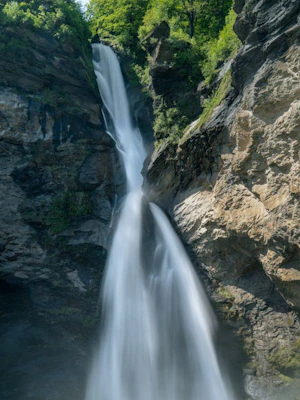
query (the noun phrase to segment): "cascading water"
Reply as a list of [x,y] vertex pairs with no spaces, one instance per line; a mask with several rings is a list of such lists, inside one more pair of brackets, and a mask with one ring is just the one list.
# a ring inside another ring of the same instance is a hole
[[[132,123],[124,82],[117,57],[110,47],[99,44],[93,44],[94,66],[99,90],[112,125],[110,132],[122,157],[127,181],[127,193],[116,230],[108,259],[102,295],[103,315],[103,324],[99,348],[95,357],[87,389],[86,400],[234,400],[234,395],[221,373],[212,338],[215,325],[214,317],[202,288],[181,243],[164,213],[154,204],[147,205],[141,189],[142,182],[141,169],[146,155],[139,130]],[[146,269],[143,260],[143,210],[146,206],[150,214],[153,227],[152,247],[148,250]]]

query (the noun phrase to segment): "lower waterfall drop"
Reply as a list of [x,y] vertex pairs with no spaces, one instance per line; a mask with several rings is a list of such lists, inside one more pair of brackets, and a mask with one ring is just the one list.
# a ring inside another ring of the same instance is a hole
[[[213,342],[213,334],[215,327],[215,319],[203,289],[195,273],[184,248],[164,213],[153,203],[148,204],[141,189],[142,181],[141,172],[146,155],[140,132],[133,124],[124,83],[117,56],[110,47],[100,44],[93,44],[94,67],[100,94],[106,109],[109,134],[113,137],[124,164],[127,184],[127,192],[114,236],[107,263],[102,294],[102,305],[103,313],[100,343],[94,359],[86,393],[86,400],[236,400],[230,385],[221,372]],[[145,208],[151,220],[152,245],[148,250],[146,266],[144,261],[143,234]]]

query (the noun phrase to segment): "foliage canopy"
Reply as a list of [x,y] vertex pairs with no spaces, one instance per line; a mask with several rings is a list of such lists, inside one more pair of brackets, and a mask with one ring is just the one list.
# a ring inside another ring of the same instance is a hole
[[137,33],[146,11],[149,0],[91,0],[87,9],[87,16],[91,24],[92,29],[94,33],[98,33],[101,38],[107,38],[113,41],[113,39],[117,39],[118,43],[123,45],[132,49],[136,45],[138,40]]
[[217,37],[218,33],[224,24],[225,18],[232,4],[232,0],[150,0],[144,18],[143,23],[140,27],[139,33],[141,38],[147,34],[156,25],[165,19],[171,27],[171,35],[179,36],[185,36],[186,39],[195,37],[198,42]]
[[88,24],[82,16],[79,4],[72,0],[46,0],[42,2],[38,0],[6,1],[0,0],[0,24],[5,27],[16,26],[23,26],[35,31],[46,31],[52,34],[54,37],[63,42],[70,41],[74,47],[81,47],[83,43],[87,42],[88,37],[90,37],[90,32]]
[[171,28],[171,37],[179,37],[188,41],[193,38],[202,43],[217,37],[224,24],[226,15],[227,15],[232,4],[232,0],[91,0],[87,10],[87,16],[91,24],[93,33],[98,33],[101,38],[107,38],[112,40],[123,46],[133,49],[138,43],[138,37],[141,39],[162,21],[167,21]]

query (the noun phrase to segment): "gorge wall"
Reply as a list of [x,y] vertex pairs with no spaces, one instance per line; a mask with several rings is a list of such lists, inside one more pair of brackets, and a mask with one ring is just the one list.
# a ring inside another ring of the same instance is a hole
[[247,391],[256,399],[296,399],[300,362],[300,326],[298,316],[300,305],[300,206],[299,202],[300,186],[299,174],[300,106],[300,22],[299,18],[300,4],[296,1],[241,0],[235,2],[235,9],[238,14],[234,29],[244,44],[231,64],[231,87],[224,99],[204,125],[196,121],[187,129],[184,136],[178,144],[164,144],[153,154],[147,175],[151,197],[169,212],[181,235],[200,264],[199,271],[205,271],[208,281],[208,289],[222,318],[227,320],[236,335],[243,338],[245,351],[248,361],[245,373]]
[[105,260],[113,211],[117,196],[122,193],[123,175],[113,141],[104,131],[101,113],[101,103],[97,90],[91,60],[91,53],[85,56],[69,45],[62,44],[48,33],[35,33],[22,27],[13,29],[5,28],[5,37],[16,44],[20,38],[27,38],[26,45],[1,48],[0,67],[0,161],[0,265],[1,305],[0,352],[2,372],[0,390],[5,399],[45,399],[54,400],[62,397],[74,400],[83,398],[86,374],[89,368],[91,346],[97,325],[99,284]]

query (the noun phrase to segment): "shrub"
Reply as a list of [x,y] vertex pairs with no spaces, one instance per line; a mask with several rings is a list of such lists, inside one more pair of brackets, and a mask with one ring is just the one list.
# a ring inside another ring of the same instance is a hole
[[199,122],[198,127],[202,126],[204,123],[208,122],[212,115],[216,107],[221,104],[221,103],[226,96],[230,89],[231,85],[231,71],[229,70],[224,76],[218,87],[212,96],[204,102],[203,107],[203,111],[200,118]]
[[159,97],[158,99],[160,103],[154,112],[155,119],[153,128],[155,137],[158,145],[159,144],[166,140],[173,142],[177,142],[182,135],[185,126],[187,125],[188,121],[187,117],[183,116],[180,112],[176,107],[172,107],[168,108],[162,98],[163,97]]
[[205,56],[204,62],[202,64],[202,72],[208,84],[214,77],[218,71],[218,68],[220,64],[234,56],[234,55],[238,50],[241,44],[240,40],[234,32],[233,27],[236,17],[234,10],[231,10],[226,18],[226,23],[224,27],[221,31],[218,38],[214,40],[210,41],[202,47],[202,51]]
[[122,47],[127,47],[134,51],[137,43],[138,43],[138,30],[143,18],[147,6],[148,0],[91,0],[87,10],[87,14],[92,28],[93,33],[98,33],[101,38],[108,38],[110,42],[114,42]]

